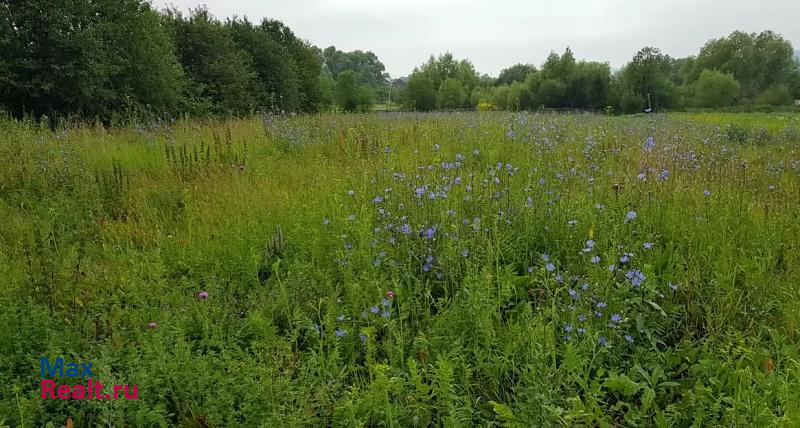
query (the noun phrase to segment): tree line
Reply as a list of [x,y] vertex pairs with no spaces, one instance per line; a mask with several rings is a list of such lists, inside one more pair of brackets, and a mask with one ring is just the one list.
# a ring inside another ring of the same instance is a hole
[[608,63],[577,61],[569,47],[560,55],[552,52],[540,67],[529,64],[517,64],[505,69],[495,78],[477,74],[469,61],[454,59],[450,53],[434,57],[415,69],[409,77],[402,102],[406,108],[422,110],[465,108],[523,110],[546,108],[562,108],[613,111],[627,113],[668,109],[776,106],[792,105],[800,96],[800,65],[790,42],[773,32],[747,33],[737,31],[726,37],[712,40],[705,44],[696,56],[675,59],[653,47],[644,47],[621,69],[612,71]]
[[0,0],[0,109],[15,117],[74,117],[110,121],[116,118],[146,115],[151,117],[244,115],[260,112],[289,113],[331,110],[368,111],[390,97],[406,109],[421,110],[473,108],[520,110],[547,108],[604,109],[627,113],[645,110],[790,104],[800,96],[800,73],[791,43],[772,32],[734,34],[707,42],[696,56],[675,59],[650,46],[642,49],[621,70],[614,70],[606,63],[577,61],[569,47],[561,54],[552,53],[542,65],[515,64],[494,77],[478,73],[471,62],[448,53],[430,58],[404,79],[391,80],[379,58],[370,51],[343,52],[331,46],[322,50],[294,34],[291,29],[278,20],[265,19],[257,23],[235,16],[220,21],[202,7],[184,14],[176,9],[156,10],[144,0]]

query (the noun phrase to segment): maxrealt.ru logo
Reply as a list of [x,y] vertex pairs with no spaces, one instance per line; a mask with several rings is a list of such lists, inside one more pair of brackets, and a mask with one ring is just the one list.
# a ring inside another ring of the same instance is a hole
[[[123,399],[134,400],[138,399],[138,386],[118,385],[111,385],[111,390],[103,391],[103,384],[93,379],[93,363],[81,363],[67,362],[59,356],[53,363],[47,358],[40,358],[41,386],[41,399],[48,399],[103,400],[116,399]],[[73,378],[86,378],[88,383],[71,385],[64,383],[59,384],[54,380],[48,378],[68,379]]]

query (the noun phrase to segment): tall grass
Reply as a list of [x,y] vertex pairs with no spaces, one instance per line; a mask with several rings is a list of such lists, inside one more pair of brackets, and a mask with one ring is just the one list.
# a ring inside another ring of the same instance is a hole
[[[13,425],[63,424],[69,416],[79,425],[182,426],[559,426],[793,426],[800,423],[800,313],[796,306],[800,292],[800,115],[724,114],[622,117],[493,113],[388,114],[269,117],[223,122],[152,123],[123,129],[71,128],[52,132],[27,122],[0,122],[0,376],[0,421]],[[44,401],[39,396],[38,359],[44,356],[93,362],[102,383],[139,384],[139,401]]]

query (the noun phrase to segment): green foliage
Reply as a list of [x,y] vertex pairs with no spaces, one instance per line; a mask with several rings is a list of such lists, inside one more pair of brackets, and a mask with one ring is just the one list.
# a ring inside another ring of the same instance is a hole
[[698,79],[704,69],[717,70],[723,73],[732,74],[741,85],[742,94],[745,98],[754,99],[762,92],[790,80],[792,75],[798,74],[793,58],[793,51],[791,43],[771,31],[759,33],[747,33],[736,31],[724,38],[711,40],[703,47],[695,60],[692,75],[694,80]]
[[359,111],[369,111],[373,103],[373,97],[371,89],[367,85],[359,84],[357,75],[354,71],[348,70],[339,74],[336,82],[335,91],[335,97],[337,105],[344,111],[348,112]]
[[695,93],[696,104],[701,107],[723,107],[732,105],[735,100],[739,95],[740,91],[740,85],[731,74],[724,74],[717,71],[708,70],[704,70],[701,74],[696,84]]
[[161,19],[148,5],[137,0],[114,2],[13,2],[5,1],[0,4],[4,11],[0,17],[0,69],[5,69],[0,81],[0,106],[15,116],[50,116],[77,115],[110,121],[114,113],[134,114],[145,111],[161,114],[175,112],[183,86],[182,69],[175,58],[173,42],[168,36]]
[[325,107],[329,100],[320,81],[321,60],[316,50],[298,38],[281,22],[265,19],[258,27],[246,20],[235,18],[222,23],[201,7],[184,16],[173,9],[160,14],[143,0],[123,0],[110,2],[67,1],[26,3],[3,1],[0,20],[0,107],[16,117],[100,119],[107,124],[117,119],[171,117],[182,114],[217,115],[247,114],[254,110],[273,111],[316,111]]
[[430,111],[435,109],[437,105],[437,96],[435,83],[433,79],[417,74],[415,74],[410,77],[404,92],[404,103],[407,108],[423,111]]
[[516,64],[501,71],[495,83],[498,85],[509,85],[515,82],[524,82],[528,75],[536,72],[536,67],[530,64]]
[[452,78],[448,78],[444,80],[439,88],[438,99],[439,107],[447,109],[455,109],[463,106],[466,98],[466,95],[458,79]]
[[768,88],[761,92],[755,99],[755,103],[759,105],[763,105],[778,106],[789,105],[793,103],[793,97],[789,89],[786,85],[779,84]]
[[[677,96],[674,84],[669,80],[673,59],[656,48],[646,47],[639,51],[621,72],[619,89],[625,94],[630,93],[642,98],[656,111],[675,106],[677,102]],[[629,112],[629,109],[621,105],[623,111]],[[627,100],[634,100],[629,95]]]
[[206,9],[199,8],[192,11],[187,18],[180,13],[173,10],[169,15],[175,36],[178,56],[187,74],[191,93],[187,96],[187,102],[194,113],[202,113],[207,109],[217,114],[230,115],[246,113],[255,109],[254,89],[256,78],[252,65],[253,58],[236,43],[230,31],[220,22],[211,16]]

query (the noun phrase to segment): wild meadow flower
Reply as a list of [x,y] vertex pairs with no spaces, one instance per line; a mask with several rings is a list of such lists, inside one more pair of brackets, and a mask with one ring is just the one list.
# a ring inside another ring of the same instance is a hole
[[590,259],[591,263],[596,264],[600,263],[601,259],[600,256],[595,255]]
[[645,242],[643,245],[644,249],[648,250],[652,249],[654,244],[651,242]]
[[678,284],[677,284],[670,282],[669,283],[669,288],[673,290],[674,291],[676,291],[678,288],[679,287]]
[[341,314],[340,314],[336,319],[341,322],[345,320],[345,315]]
[[328,225],[330,224],[330,220],[328,218],[324,218],[323,221],[323,225]]
[[201,300],[205,300],[209,298],[209,293],[206,291],[200,291],[197,295]]
[[380,311],[379,307],[377,305],[375,306],[370,307],[370,312],[374,314],[378,314]]
[[607,303],[603,301],[601,301],[597,303],[596,306],[598,309],[603,309],[607,307]]
[[347,194],[349,195],[347,196],[354,196],[355,194],[354,190],[348,190]]
[[590,239],[585,242],[585,248],[581,251],[586,252],[590,252],[592,251],[595,244],[595,241],[591,239]]
[[600,203],[599,203],[595,205],[595,208],[599,210],[603,210],[605,207],[606,206]]
[[637,218],[637,212],[632,210],[627,212],[626,217],[625,223],[627,223]]
[[157,328],[158,324],[154,321],[152,321],[148,323],[148,328],[153,329]]
[[631,283],[633,287],[638,287],[645,281],[646,277],[640,270],[636,269],[631,269],[626,272],[626,277]]
[[611,321],[615,323],[618,323],[622,321],[622,318],[620,314],[616,313],[615,313],[611,315]]
[[573,300],[578,300],[580,299],[580,295],[574,289],[570,288],[569,290],[568,288],[568,293]]
[[607,339],[603,336],[599,336],[601,337],[598,337],[598,344],[605,347],[606,346],[608,345]]
[[389,299],[393,299],[395,296],[395,292],[391,290],[388,290],[386,293],[386,297]]
[[545,266],[545,269],[550,272],[552,272],[555,270],[555,266],[552,262],[548,262]]
[[386,318],[390,318],[390,312],[387,310],[385,310],[381,312],[381,317]]
[[565,324],[564,328],[563,328],[565,333],[569,333],[572,332],[573,328],[571,324]]
[[581,322],[585,322],[587,318],[584,314],[580,314],[578,317],[578,321]]
[[651,152],[655,147],[655,142],[652,136],[648,136],[645,143],[645,147],[644,147],[647,152]]
[[347,335],[347,330],[341,329],[342,328],[337,328],[334,332],[335,336],[341,338]]
[[633,337],[630,335],[626,335],[628,334],[624,335],[624,339],[628,344],[632,344],[634,341]]
[[713,193],[707,189],[705,189],[703,193],[707,198],[709,196]]
[[367,338],[367,336],[363,333],[359,333],[359,338],[362,343],[362,344],[366,344]]

